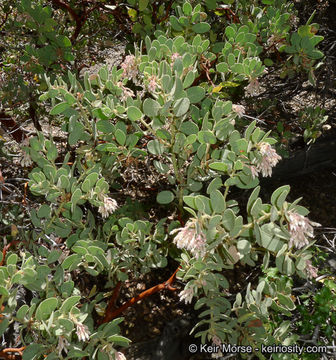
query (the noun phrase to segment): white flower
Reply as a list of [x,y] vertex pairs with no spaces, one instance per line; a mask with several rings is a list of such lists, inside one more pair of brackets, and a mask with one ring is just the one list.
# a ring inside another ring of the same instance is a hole
[[154,92],[157,86],[156,77],[155,75],[154,75],[150,77],[149,80],[148,89],[150,92]]
[[306,260],[306,271],[308,278],[316,278],[318,274],[318,269],[311,264],[313,263],[309,260]]
[[24,151],[22,151],[22,154],[20,158],[20,163],[22,167],[27,167],[31,165],[33,163],[31,158],[29,154]]
[[103,195],[103,205],[99,206],[99,208],[98,210],[104,218],[106,218],[115,211],[118,207],[117,202],[113,199],[105,195]]
[[247,166],[249,167],[251,171],[252,179],[255,179],[258,175],[258,168],[257,170],[256,166],[252,165],[251,166]]
[[180,301],[184,300],[185,302],[185,304],[191,303],[194,293],[192,288],[190,287],[186,287],[184,290],[179,293]]
[[138,70],[136,64],[136,60],[134,55],[127,55],[123,63],[121,64],[121,68],[124,70],[123,75],[124,78],[133,79],[134,81],[138,73]]
[[115,360],[127,360],[124,354],[120,352],[116,352],[115,355]]
[[[214,335],[213,337],[212,335],[212,341],[213,345],[218,346],[219,350],[221,347],[222,343],[218,336]],[[224,354],[220,351],[216,351],[218,352],[214,352],[211,357],[215,359],[221,358],[223,355]]]
[[271,176],[272,174],[272,168],[278,163],[281,158],[271,146],[270,144],[265,142],[261,142],[259,145],[259,149],[260,153],[262,156],[260,161],[256,168],[257,172],[261,172],[263,177]]
[[67,347],[69,346],[69,342],[67,340],[64,336],[59,336],[58,339],[58,343],[57,348],[59,356],[60,357],[61,357],[63,350],[67,355],[68,351]]
[[313,238],[314,236],[313,230],[314,232],[313,226],[321,226],[320,224],[312,222],[307,218],[295,212],[291,211],[288,213],[289,223],[289,229],[290,235],[289,248],[294,246],[299,249],[310,243],[307,238]]
[[174,239],[174,243],[176,244],[178,248],[183,248],[190,251],[194,256],[199,257],[203,257],[206,252],[206,240],[205,236],[201,230],[198,234],[195,225],[195,221],[188,221],[186,225],[182,228],[175,229],[169,234],[177,234]]
[[232,109],[239,117],[243,117],[243,116],[245,113],[245,107],[242,105],[240,105],[232,104]]
[[257,95],[260,89],[259,82],[257,79],[252,79],[249,84],[245,87],[245,90],[248,95]]
[[213,337],[212,335],[212,343],[217,346],[221,346],[221,341],[218,336],[214,335]]
[[76,325],[76,332],[79,341],[88,341],[90,337],[90,333],[87,326],[79,322],[77,322]]
[[117,84],[122,90],[123,91],[120,98],[121,98],[121,101],[126,101],[128,97],[134,97],[135,95],[133,91],[122,84],[122,82],[118,82]]

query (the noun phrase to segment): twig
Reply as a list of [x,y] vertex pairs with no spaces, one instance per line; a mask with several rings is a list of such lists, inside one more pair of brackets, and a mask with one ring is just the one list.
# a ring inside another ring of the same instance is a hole
[[15,122],[13,118],[2,111],[0,111],[0,123],[2,124],[3,128],[8,130],[7,132],[11,134],[14,139],[19,143],[20,143],[25,139],[27,138],[26,134],[21,130],[19,125]]
[[0,357],[7,359],[15,359],[16,357],[15,355],[9,354],[7,353],[16,353],[20,356],[24,355],[23,354],[23,350],[27,347],[24,346],[20,348],[7,348],[0,351]]
[[157,285],[147,290],[146,290],[137,296],[134,297],[127,302],[116,310],[112,312],[110,312],[106,311],[105,316],[101,323],[106,323],[112,320],[118,316],[129,307],[133,305],[139,301],[151,295],[164,289],[167,289],[171,291],[175,291],[176,289],[171,286],[171,285],[174,281],[176,277],[176,274],[180,268],[180,265],[175,271],[171,277],[165,282]]

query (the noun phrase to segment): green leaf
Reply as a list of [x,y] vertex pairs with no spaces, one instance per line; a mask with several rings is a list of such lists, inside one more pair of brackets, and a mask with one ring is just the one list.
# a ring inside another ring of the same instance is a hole
[[173,110],[175,115],[178,117],[182,116],[189,110],[190,102],[188,98],[183,98],[179,99],[175,102]]
[[76,189],[73,193],[71,199],[71,206],[72,212],[74,212],[74,208],[82,196],[82,192],[80,188],[76,188]]
[[25,305],[22,305],[18,311],[17,310],[16,317],[20,320],[24,320],[24,318],[26,315],[29,309],[29,306],[27,304],[23,304]]
[[190,3],[188,2],[184,2],[183,7],[182,7],[184,15],[189,16],[191,15],[192,11],[192,7]]
[[203,131],[199,131],[198,135],[198,139],[200,143],[212,144],[216,144],[217,140],[216,137],[211,131],[207,130],[201,130]]
[[203,99],[205,95],[205,91],[202,87],[198,86],[193,86],[195,87],[188,88],[186,91],[188,98],[190,101],[190,103],[198,103]]
[[114,131],[114,127],[109,120],[98,120],[96,125],[98,130],[104,133],[104,134],[108,134],[113,132]]
[[93,187],[95,185],[97,181],[99,176],[97,172],[92,172],[94,173],[89,174],[85,179],[81,187],[82,191],[87,192],[89,192]]
[[[216,69],[218,72],[227,73],[229,70],[228,64],[226,62],[222,62],[216,65]],[[214,90],[213,92],[215,92]]]
[[62,252],[59,250],[54,250],[50,251],[50,252],[47,258],[48,265],[49,264],[56,262],[59,258]]
[[277,252],[283,248],[284,242],[279,239],[276,235],[276,231],[277,226],[273,223],[268,223],[270,224],[265,224],[260,227],[256,226],[255,225],[255,230],[258,244],[262,246],[266,249],[272,252]]
[[284,295],[280,293],[278,293],[277,296],[280,304],[289,310],[294,310],[296,307],[294,303],[290,297],[289,295]]
[[157,116],[161,107],[159,103],[157,101],[150,98],[147,98],[144,100],[143,107],[144,114],[150,117],[152,117]]
[[219,190],[214,190],[210,193],[210,197],[211,205],[212,207],[214,212],[218,213],[222,213],[225,210],[226,206],[225,200],[223,195],[222,194]]
[[222,181],[220,177],[215,177],[210,183],[207,188],[207,194],[209,194],[215,190],[217,190],[223,186],[223,185]]
[[69,313],[73,306],[74,306],[80,301],[81,297],[82,296],[72,296],[68,298],[67,298],[63,303],[60,309],[60,311],[64,314],[65,314]]
[[211,28],[210,24],[205,22],[201,22],[197,24],[194,24],[192,27],[192,29],[193,31],[199,34],[201,34],[209,31]]
[[52,297],[44,300],[40,303],[36,311],[36,319],[41,321],[42,320],[47,320],[52,312],[55,310],[58,304],[58,302],[57,298],[53,297]]
[[[9,297],[9,293],[7,289],[3,286],[0,285],[0,295],[4,297],[5,299]],[[11,265],[10,263],[9,265]],[[14,266],[13,268],[15,268]]]
[[142,118],[143,114],[142,113],[138,108],[134,106],[130,106],[127,110],[127,114],[128,118],[132,121],[136,121]]
[[109,336],[107,339],[107,341],[112,342],[114,344],[122,346],[127,346],[129,344],[130,340],[127,338],[123,336],[114,334],[114,335]]
[[187,137],[183,145],[184,147],[188,145],[190,145],[196,142],[197,138],[197,135],[195,134],[191,134],[188,136]]
[[9,319],[5,318],[0,322],[0,336],[2,336],[7,329],[9,324]]
[[89,354],[88,352],[77,349],[71,349],[67,355],[67,356],[69,359],[76,358],[82,358],[82,359],[86,357],[87,356],[89,356]]
[[171,133],[166,130],[162,128],[160,129],[158,129],[156,133],[157,137],[164,140],[170,140],[171,138]]
[[56,146],[53,142],[51,145],[50,143],[50,146],[47,151],[47,158],[48,160],[53,162],[57,157],[58,153]]
[[61,113],[65,111],[70,108],[69,104],[66,102],[61,102],[53,107],[50,112],[50,115],[56,115]]
[[[74,324],[71,320],[64,318],[58,318],[59,325],[64,329],[61,330],[65,330],[67,332],[72,332],[72,331],[74,328]],[[56,334],[57,336],[57,331]]]
[[275,190],[272,194],[271,199],[271,204],[275,205],[278,209],[281,209],[284,202],[290,190],[290,186],[288,185],[284,185]]
[[174,194],[170,191],[162,191],[157,195],[156,199],[159,204],[167,204],[171,203],[174,199]]
[[244,255],[246,255],[250,253],[251,249],[251,243],[248,241],[244,239],[237,241],[237,248],[240,253]]
[[44,346],[41,344],[34,343],[29,345],[28,345],[23,352],[22,359],[23,360],[35,360],[39,358],[39,354],[40,356],[45,350]]
[[236,33],[236,32],[232,26],[227,26],[225,29],[225,34],[228,39],[234,38]]
[[151,154],[156,155],[162,155],[164,152],[165,148],[163,144],[162,144],[157,140],[150,140],[147,145],[148,150]]
[[187,135],[196,134],[198,133],[199,128],[194,122],[190,121],[186,121],[182,123],[179,129],[182,132]]
[[9,265],[16,265],[18,259],[18,255],[16,254],[10,254],[7,258],[6,260],[6,264]]
[[182,31],[183,29],[183,28],[179,22],[177,18],[177,17],[172,15],[169,19],[172,27],[174,29],[172,30],[178,31]]
[[224,213],[223,220],[223,225],[226,229],[226,230],[230,231],[234,228],[235,224],[235,219],[236,217],[232,209],[226,209]]
[[37,213],[37,216],[40,218],[50,218],[51,216],[51,209],[49,205],[43,204],[39,209]]
[[156,160],[154,160],[154,166],[156,169],[158,171],[163,174],[166,174],[169,170],[169,166],[166,164],[164,164]]
[[190,86],[194,82],[195,78],[195,73],[193,71],[189,71],[186,75],[183,81],[183,87],[184,89]]
[[80,258],[82,258],[77,254],[73,254],[64,259],[64,260],[62,264],[62,268],[66,270],[67,269],[68,269],[72,266],[76,265],[80,262]]
[[115,136],[118,143],[123,146],[125,143],[126,139],[126,135],[122,130],[118,129],[117,129],[115,133]]
[[219,171],[226,172],[228,168],[228,167],[225,163],[219,162],[214,162],[210,164],[209,167],[214,170]]
[[273,64],[273,60],[272,60],[268,58],[267,58],[265,59],[264,60],[264,64],[267,66],[272,66]]

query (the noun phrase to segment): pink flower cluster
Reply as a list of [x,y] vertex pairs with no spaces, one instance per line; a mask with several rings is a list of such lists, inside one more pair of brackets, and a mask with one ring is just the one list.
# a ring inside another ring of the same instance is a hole
[[277,165],[280,159],[281,161],[281,156],[276,153],[275,149],[272,148],[270,144],[265,142],[262,142],[257,145],[261,157],[256,165],[246,165],[250,168],[252,176],[253,179],[257,177],[259,172],[261,172],[263,177],[271,176],[272,174],[272,168]]
[[261,142],[259,145],[259,151],[262,156],[258,164],[255,168],[252,172],[252,176],[253,176],[257,173],[261,172],[263,177],[271,176],[272,174],[272,168],[277,165],[277,164],[281,158],[271,146],[270,144],[265,142]]
[[191,303],[194,294],[193,289],[194,288],[188,287],[187,286],[184,290],[179,293],[180,301],[185,301],[185,304]]
[[245,114],[245,107],[243,105],[233,104],[232,105],[232,109],[239,117],[243,117]]
[[306,238],[313,238],[314,236],[313,230],[314,232],[313,226],[320,226],[320,224],[312,222],[307,218],[295,212],[291,211],[288,213],[289,223],[289,227],[290,237],[289,248],[294,246],[298,249],[303,247],[308,244],[309,244],[309,240]]
[[192,254],[198,258],[204,256],[206,251],[206,239],[204,233],[200,231],[198,234],[194,221],[188,221],[183,228],[174,229],[170,234],[178,233],[175,237],[174,242],[178,248],[183,248],[190,251]]
[[316,278],[318,274],[318,269],[311,264],[313,263],[309,260],[306,260],[306,271],[308,278]]
[[99,206],[98,210],[104,218],[106,218],[115,211],[118,207],[117,202],[113,199],[105,195],[103,195],[102,198],[103,204],[100,206]]
[[90,333],[87,326],[79,322],[77,322],[76,327],[76,333],[79,341],[83,341],[84,342],[89,340],[90,338]]
[[154,92],[157,86],[156,77],[157,76],[153,75],[149,78],[148,90],[151,92]]
[[121,64],[121,68],[124,70],[123,75],[124,78],[133,79],[134,81],[138,73],[138,71],[136,63],[136,59],[134,55],[127,55],[123,63]]
[[252,79],[249,84],[245,87],[245,90],[248,95],[253,95],[251,96],[257,95],[260,90],[260,87],[258,79]]

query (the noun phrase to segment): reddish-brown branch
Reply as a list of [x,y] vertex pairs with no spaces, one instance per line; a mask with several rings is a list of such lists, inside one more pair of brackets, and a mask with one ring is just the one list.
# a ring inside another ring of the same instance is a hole
[[59,0],[52,0],[53,4],[57,7],[62,9],[68,12],[70,16],[75,22],[76,24],[74,32],[71,37],[71,42],[74,44],[87,18],[87,13],[84,9],[84,11],[76,11],[68,4]]
[[0,122],[4,130],[5,130],[20,144],[23,140],[27,138],[26,134],[20,129],[20,127],[11,116],[7,115],[4,111],[0,111]]
[[173,1],[170,1],[166,8],[166,12],[164,16],[160,19],[157,22],[157,23],[161,23],[166,20],[169,16],[170,11],[173,3]]
[[114,311],[116,305],[116,301],[119,295],[121,287],[121,281],[119,281],[114,289],[111,297],[107,307],[106,312],[109,313],[113,311]]
[[52,0],[52,3],[58,7],[68,12],[71,17],[73,18],[76,22],[79,17],[76,12],[70,5],[59,0]]
[[206,78],[213,87],[214,85],[210,77],[209,69],[212,68],[218,59],[219,55],[217,54],[216,58],[210,62],[206,59],[205,58],[201,58],[200,64],[201,72],[199,76],[195,79],[192,85],[193,86],[197,86],[200,82],[202,79]]
[[176,289],[171,286],[174,281],[176,277],[176,274],[180,268],[180,265],[168,280],[151,288],[146,290],[137,296],[131,299],[115,311],[111,312],[106,311],[104,319],[103,318],[102,323],[106,323],[112,320],[118,316],[129,307],[133,305],[139,301],[151,295],[164,289],[167,289],[171,291],[175,291]]
[[[13,355],[16,354],[17,354],[22,357],[25,346],[24,347],[18,348],[7,348],[0,351],[0,357],[3,359],[9,360],[13,359],[17,359],[16,355]],[[10,354],[10,353],[14,353],[14,354]]]
[[0,266],[3,266],[4,262],[7,252],[11,246],[15,245],[21,241],[18,240],[14,240],[10,242],[10,243],[5,246],[4,247],[2,251],[3,257],[0,263]]

